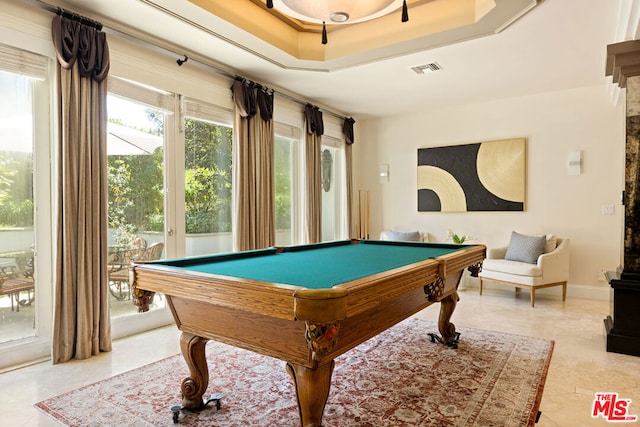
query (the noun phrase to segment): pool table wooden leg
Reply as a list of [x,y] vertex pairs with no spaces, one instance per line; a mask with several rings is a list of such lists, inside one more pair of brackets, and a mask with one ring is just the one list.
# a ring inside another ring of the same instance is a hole
[[455,332],[455,325],[449,321],[456,307],[459,298],[457,292],[453,292],[453,293],[444,298],[440,302],[441,305],[440,310],[438,325],[442,337],[442,341],[446,344],[454,341]]
[[287,370],[293,380],[295,385],[299,411],[302,427],[320,427],[324,409],[329,393],[332,373],[334,366],[334,362],[332,359],[330,362],[313,369],[304,366],[287,363]]
[[181,334],[180,343],[181,351],[190,371],[190,376],[186,378],[182,381],[181,389],[183,396],[182,404],[184,408],[195,410],[202,408],[205,404],[203,400],[203,395],[208,386],[209,378],[208,368],[205,351],[206,344],[208,339],[188,333],[184,332]]

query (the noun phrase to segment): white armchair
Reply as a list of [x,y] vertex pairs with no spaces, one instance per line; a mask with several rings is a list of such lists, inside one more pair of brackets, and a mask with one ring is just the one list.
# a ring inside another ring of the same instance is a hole
[[480,273],[479,288],[480,295],[482,295],[484,281],[491,281],[496,283],[515,287],[516,291],[523,288],[530,290],[531,307],[535,307],[535,293],[536,289],[558,286],[562,286],[562,300],[566,301],[566,291],[569,274],[569,247],[570,239],[553,237],[556,242],[551,242],[547,237],[547,247],[545,252],[538,256],[536,263],[523,262],[506,259],[507,247],[497,248],[489,250]]

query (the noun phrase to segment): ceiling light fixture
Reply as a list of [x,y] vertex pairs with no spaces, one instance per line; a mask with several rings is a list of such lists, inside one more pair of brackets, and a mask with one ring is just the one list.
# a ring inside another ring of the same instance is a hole
[[345,12],[334,12],[330,14],[330,19],[332,22],[339,23],[343,23],[349,20],[349,14]]
[[322,38],[322,43],[327,44],[326,29],[326,22],[337,24],[352,24],[371,20],[388,14],[402,7],[402,22],[408,22],[408,12],[406,0],[328,0],[323,2],[303,0],[266,0],[266,8],[275,8],[282,13],[303,21],[323,25]]

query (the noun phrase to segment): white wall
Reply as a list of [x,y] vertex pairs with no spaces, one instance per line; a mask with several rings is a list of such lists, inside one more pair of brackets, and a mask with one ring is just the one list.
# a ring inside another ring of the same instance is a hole
[[[354,150],[354,190],[367,189],[371,191],[371,237],[386,229],[429,231],[434,241],[445,241],[448,229],[472,236],[489,247],[506,246],[512,230],[524,233],[551,233],[571,238],[570,285],[585,285],[593,291],[608,289],[608,284],[597,277],[600,269],[613,270],[621,264],[623,211],[621,196],[624,185],[624,105],[613,106],[607,87],[589,87],[579,89],[494,101],[486,103],[420,111],[408,115],[362,121],[358,125]],[[526,204],[524,212],[465,212],[461,213],[417,212],[417,148],[461,144],[519,137],[527,138]],[[567,153],[581,149],[583,156],[583,173],[577,176],[567,175]],[[378,176],[379,164],[389,164],[389,183],[381,184]],[[601,215],[602,204],[615,205],[615,215]]]

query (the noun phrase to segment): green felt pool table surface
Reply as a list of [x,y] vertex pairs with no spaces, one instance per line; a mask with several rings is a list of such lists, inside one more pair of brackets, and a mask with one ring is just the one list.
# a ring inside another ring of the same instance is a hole
[[213,256],[188,258],[159,263],[168,267],[184,269],[189,271],[299,286],[311,289],[324,289],[365,277],[418,262],[443,256],[466,248],[468,246],[421,243],[373,241],[363,241],[359,244],[352,244],[349,240],[322,244],[296,246],[284,248],[284,252],[277,252],[276,248],[232,254]]

